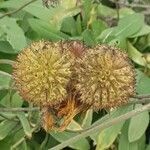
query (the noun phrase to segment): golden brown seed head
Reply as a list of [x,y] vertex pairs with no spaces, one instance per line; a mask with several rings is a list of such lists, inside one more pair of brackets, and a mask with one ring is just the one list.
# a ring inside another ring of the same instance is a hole
[[81,96],[81,101],[92,106],[97,109],[107,108],[114,107],[118,106],[124,103],[128,102],[129,97],[133,96],[135,91],[134,86],[135,88],[135,73],[133,69],[133,67],[127,55],[119,50],[115,48],[107,46],[100,46],[100,45],[96,47],[87,51],[82,58],[83,59],[78,60],[76,67],[78,82],[76,86],[76,89],[80,92]]
[[72,63],[70,57],[70,53],[66,51],[61,52],[61,48],[59,43],[55,43],[43,41],[39,41],[39,42],[32,43],[28,48],[26,48],[18,55],[17,60],[14,65],[14,70],[13,74],[15,81],[16,86],[19,91],[21,96],[26,100],[35,104],[39,106],[49,106],[54,105],[62,101],[66,96],[66,87],[70,78],[71,74],[71,72],[70,67]]

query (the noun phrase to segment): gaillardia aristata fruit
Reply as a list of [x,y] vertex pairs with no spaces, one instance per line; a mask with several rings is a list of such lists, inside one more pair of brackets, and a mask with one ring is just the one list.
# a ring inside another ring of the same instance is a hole
[[43,41],[38,41],[40,42],[35,42],[30,45],[30,46],[26,48],[18,55],[17,60],[14,65],[14,70],[13,75],[15,82],[15,84],[20,93],[21,96],[26,100],[38,106],[52,106],[59,103],[64,100],[67,94],[66,87],[70,79],[71,74],[71,70],[70,70],[72,63],[69,51],[64,50],[62,51],[60,44],[61,43],[55,43]]
[[80,92],[81,96],[81,101],[86,104],[93,106],[93,108],[98,109],[115,107],[123,104],[128,102],[129,98],[130,97],[134,95],[135,89],[134,90],[135,84],[135,74],[132,63],[131,62],[126,54],[120,50],[116,48],[102,45],[99,45],[94,48],[90,49],[85,53],[81,59],[78,59],[75,70],[76,70],[78,83],[76,85],[76,89]]

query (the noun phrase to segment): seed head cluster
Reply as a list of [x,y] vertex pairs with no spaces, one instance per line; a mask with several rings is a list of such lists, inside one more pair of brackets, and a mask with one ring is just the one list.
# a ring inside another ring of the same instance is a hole
[[[101,45],[91,48],[86,47],[84,44],[78,41],[53,42],[45,41],[39,41],[33,43],[28,47],[22,50],[14,64],[13,76],[15,83],[15,85],[19,92],[22,97],[28,102],[38,106],[45,111],[42,116],[43,124],[43,128],[47,131],[55,129],[60,126],[58,130],[65,130],[67,126],[75,115],[92,107],[94,110],[105,109],[119,106],[124,104],[128,102],[130,97],[132,97],[135,93],[135,73],[134,68],[126,53],[122,52],[120,49],[108,46]],[[60,125],[60,119],[62,122]]]

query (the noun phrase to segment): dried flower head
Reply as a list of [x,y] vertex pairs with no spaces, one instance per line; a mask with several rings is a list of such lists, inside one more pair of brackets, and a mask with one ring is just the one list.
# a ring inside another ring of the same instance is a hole
[[133,96],[135,91],[134,86],[135,88],[135,73],[132,65],[127,55],[119,50],[115,48],[107,46],[102,46],[98,45],[98,46],[92,49],[89,49],[80,60],[79,59],[77,63],[75,69],[77,73],[78,82],[76,86],[76,89],[80,92],[81,96],[81,100],[82,102],[90,105],[97,109],[115,107],[127,102],[130,96]]
[[35,104],[39,106],[49,106],[54,105],[60,102],[64,99],[65,99],[67,93],[66,88],[67,85],[70,79],[71,73],[71,72],[70,68],[72,64],[69,51],[62,51],[59,43],[55,43],[43,41],[39,41],[39,42],[32,43],[28,48],[26,48],[18,55],[17,60],[14,65],[14,70],[13,75],[15,82],[15,84],[20,93],[21,96],[26,100]]
[[64,131],[68,126],[74,117],[79,113],[84,112],[88,110],[89,106],[86,105],[80,102],[78,98],[78,95],[70,94],[69,94],[66,99],[66,100],[61,102],[59,105],[55,105],[55,107],[43,107],[42,110],[42,124],[43,128],[47,131],[53,130],[58,131]]

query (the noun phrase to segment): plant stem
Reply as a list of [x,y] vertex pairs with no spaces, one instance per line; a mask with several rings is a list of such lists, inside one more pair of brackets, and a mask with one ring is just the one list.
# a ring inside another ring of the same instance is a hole
[[116,9],[117,17],[117,22],[118,22],[120,17],[119,10],[120,6],[119,5],[118,0],[115,0]]
[[[28,110],[28,112],[33,111],[38,111],[41,109],[39,107],[25,108],[17,107],[19,108],[0,108],[0,112],[16,112],[23,111],[27,112]],[[143,103],[149,103],[150,101],[150,95],[140,95],[138,96],[139,95],[135,96],[138,97],[134,100],[129,101],[126,105],[130,104]]]
[[32,111],[37,111],[41,109],[38,107],[34,107],[32,108],[0,108],[0,112],[18,112],[25,111],[23,112],[29,111],[27,112]]
[[30,4],[36,1],[37,0],[32,0],[28,2],[23,5],[17,9],[6,13],[0,16],[0,19],[4,18],[6,16],[14,14],[21,10]]
[[90,129],[78,134],[78,135],[75,136],[71,138],[56,146],[50,149],[53,150],[58,150],[62,149],[71,144],[81,139],[82,138],[84,138],[96,132],[96,131],[100,131],[111,126],[116,124],[122,121],[126,120],[143,112],[147,110],[150,110],[150,102],[149,104],[142,106],[144,107],[138,108],[122,115],[118,117],[111,119],[108,120],[104,122],[103,123],[93,127],[93,128]]
[[144,103],[142,104],[149,103],[150,103],[150,98],[145,98],[141,99],[137,99],[129,101],[127,104],[137,104]]
[[142,95],[136,95],[132,98],[141,99],[150,98],[150,94],[146,94]]
[[22,138],[17,142],[13,145],[11,149],[14,150],[26,139],[24,137]]

